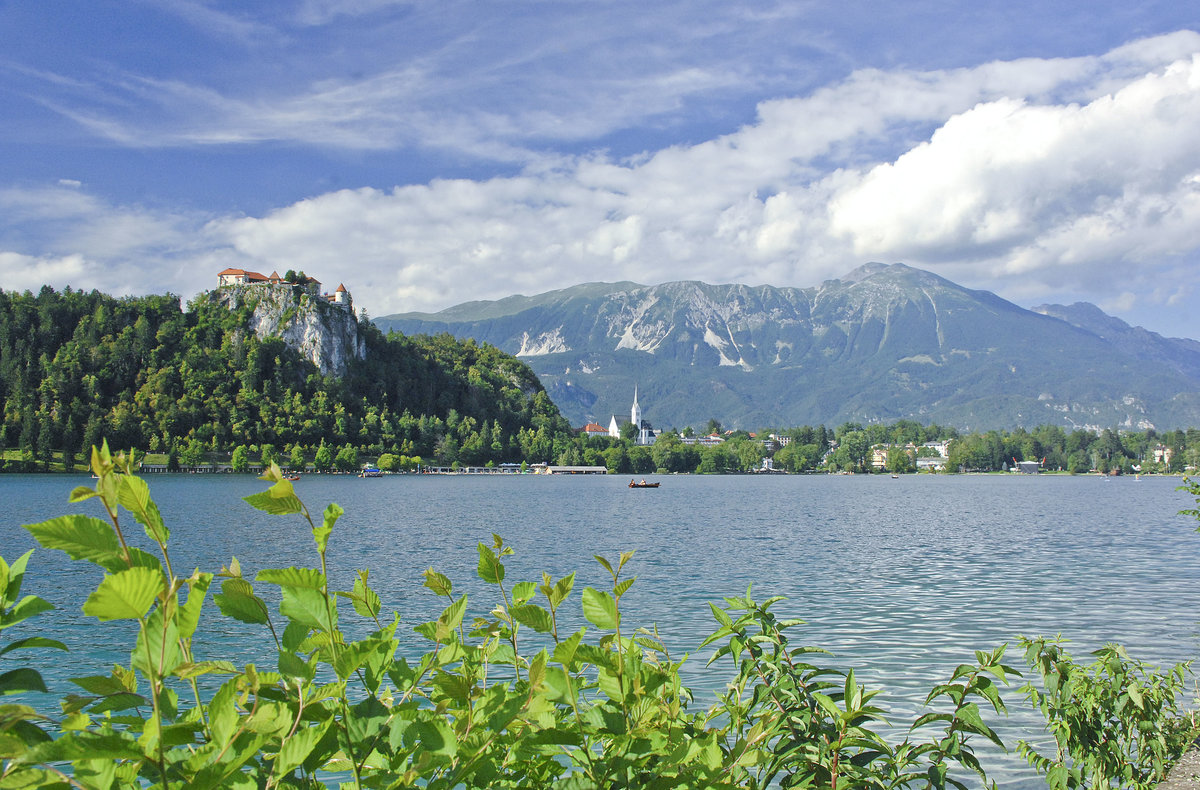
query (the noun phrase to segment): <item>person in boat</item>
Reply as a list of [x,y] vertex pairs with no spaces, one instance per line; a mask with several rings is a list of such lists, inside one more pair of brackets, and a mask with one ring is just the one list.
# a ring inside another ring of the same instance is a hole
[[640,485],[646,485],[646,482],[644,478],[643,478],[640,483]]

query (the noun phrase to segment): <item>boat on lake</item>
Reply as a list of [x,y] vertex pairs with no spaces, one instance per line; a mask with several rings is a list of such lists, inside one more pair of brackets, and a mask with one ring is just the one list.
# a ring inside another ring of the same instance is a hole
[[370,464],[366,464],[358,476],[362,478],[367,478],[382,477],[383,473],[380,469]]
[[631,480],[628,485],[629,488],[658,488],[661,484],[658,482],[649,483],[643,480],[639,483]]

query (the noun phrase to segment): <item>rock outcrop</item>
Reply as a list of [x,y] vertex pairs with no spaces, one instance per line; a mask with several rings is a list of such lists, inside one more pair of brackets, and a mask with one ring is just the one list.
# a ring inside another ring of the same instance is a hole
[[276,337],[314,364],[322,375],[344,376],[350,359],[365,359],[367,345],[358,330],[358,322],[352,310],[340,305],[332,304],[319,296],[314,296],[304,289],[286,284],[251,284],[223,286],[212,293],[211,297],[231,310],[250,309],[247,327],[261,339]]

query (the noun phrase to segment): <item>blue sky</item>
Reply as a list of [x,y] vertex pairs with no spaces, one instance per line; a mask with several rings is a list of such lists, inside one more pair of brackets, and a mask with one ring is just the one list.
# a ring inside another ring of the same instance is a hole
[[1200,335],[1200,5],[1176,2],[795,2],[567,0],[88,0],[0,0],[0,289],[74,286],[130,294],[172,292],[187,298],[215,284],[215,273],[228,265],[261,271],[302,269],[332,288],[342,281],[373,316],[602,281],[656,282],[679,279],[810,287],[869,261],[905,262],[1025,305],[1089,301],[1128,321],[1172,336]]

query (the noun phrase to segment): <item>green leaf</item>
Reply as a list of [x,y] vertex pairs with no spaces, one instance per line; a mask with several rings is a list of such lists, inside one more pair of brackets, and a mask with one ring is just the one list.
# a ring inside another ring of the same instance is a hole
[[283,742],[279,749],[273,768],[273,773],[276,778],[283,778],[302,765],[307,758],[324,736],[332,722],[332,717],[313,726],[300,728]]
[[447,606],[439,616],[437,620],[439,637],[442,641],[452,631],[458,628],[463,619],[469,596],[464,595]]
[[505,572],[504,566],[496,555],[483,543],[478,543],[479,559],[477,572],[480,578],[489,583],[498,584],[504,580]]
[[118,503],[134,515],[135,519],[142,524],[148,537],[157,543],[164,544],[168,541],[169,531],[166,527],[157,506],[150,497],[148,484],[142,479],[131,475],[121,475],[118,491]]
[[413,723],[405,733],[407,743],[410,737],[425,751],[451,758],[457,754],[457,741],[454,733],[447,722],[439,717],[431,720],[420,720]]
[[77,503],[98,496],[97,492],[93,489],[85,486],[78,486],[71,491],[68,498],[68,503]]
[[326,552],[328,540],[339,517],[344,514],[345,510],[335,503],[330,503],[324,512],[322,526],[313,528],[313,535],[319,552],[322,554]]
[[91,713],[102,713],[108,711],[118,711],[127,710],[145,705],[149,701],[140,695],[128,693],[119,693],[100,699],[89,708]]
[[430,567],[424,574],[425,579],[424,586],[430,589],[436,594],[440,596],[450,596],[452,593],[452,585],[450,581],[447,577]]
[[263,569],[256,574],[255,581],[276,584],[283,587],[305,588],[320,591],[325,588],[326,579],[320,571],[312,568],[291,567],[282,569]]
[[1139,710],[1144,710],[1144,703],[1143,696],[1140,689],[1136,681],[1130,683],[1125,689],[1128,694],[1130,699]]
[[996,733],[984,723],[978,706],[972,702],[958,709],[956,713],[955,718],[961,729],[982,735],[1003,748],[1003,743]]
[[145,616],[162,590],[163,582],[161,574],[149,568],[135,567],[114,574],[106,575],[98,587],[88,598],[83,606],[84,613],[104,621],[123,619],[139,619]]
[[30,548],[10,566],[0,556],[0,568],[4,580],[0,583],[0,591],[3,595],[5,607],[9,603],[18,599],[27,563],[34,550]]
[[585,633],[585,629],[581,629],[562,641],[554,647],[552,656],[554,660],[567,667],[572,666],[577,651]]
[[527,602],[536,594],[537,586],[534,582],[521,582],[514,585],[511,595],[514,604],[522,604]]
[[29,668],[19,668],[0,674],[0,695],[5,695],[30,691],[37,691],[45,693],[48,691],[39,672]]
[[27,595],[10,610],[0,615],[0,629],[6,628],[42,613],[54,609],[53,605],[34,595]]
[[0,648],[0,655],[3,655],[13,650],[21,649],[42,648],[49,648],[69,651],[68,647],[64,643],[45,637],[29,637],[8,643],[2,648]]
[[602,592],[591,587],[586,587],[582,596],[583,614],[588,621],[600,628],[612,630],[617,628],[620,621],[615,599],[608,593]]
[[[309,588],[295,587],[283,587],[280,610],[284,615],[305,626],[328,634],[332,629],[332,624],[328,622],[330,614],[326,608],[326,600],[320,591]],[[336,623],[336,600],[330,600],[328,604]]]
[[575,577],[575,572],[572,572],[554,584],[552,592],[547,594],[547,596],[551,603],[552,607],[557,608],[569,595],[573,588]]
[[315,667],[294,653],[283,651],[279,652],[278,668],[281,674],[291,677],[301,678],[310,682],[315,676]]
[[550,633],[554,627],[550,612],[537,604],[518,604],[511,607],[510,614],[520,623],[542,633]]
[[600,555],[593,555],[594,559],[604,568],[607,570],[609,574],[615,576],[616,575],[609,561]]
[[158,607],[147,617],[145,627],[140,629],[131,656],[131,666],[142,670],[146,676],[170,676],[183,660],[179,644],[179,633],[175,617],[165,618],[163,607]]
[[618,599],[623,596],[634,583],[638,577],[635,576],[621,581],[614,585],[614,594]]
[[266,491],[244,497],[244,501],[259,510],[272,515],[285,515],[302,513],[304,510],[302,502],[294,495],[291,483],[285,480],[277,483]]
[[71,678],[69,681],[79,686],[92,695],[105,696],[130,691],[122,682],[115,678],[107,676],[87,676],[89,677]]
[[110,525],[98,519],[78,514],[72,514],[24,526],[44,548],[63,550],[71,559],[90,561],[113,573],[127,567],[118,540]]
[[200,573],[196,572],[189,584],[189,589],[186,602],[180,607],[178,618],[178,624],[180,636],[185,639],[189,639],[193,636],[198,625],[204,599],[214,576],[210,573]]
[[176,667],[174,674],[178,677],[186,679],[208,674],[239,674],[237,670],[232,663],[222,660],[215,660],[181,664]]
[[[367,570],[361,570],[355,581],[352,592],[349,597],[356,612],[361,616],[373,618],[377,617],[383,607],[378,594],[368,586],[368,574]],[[338,595],[345,595],[343,592]]]
[[252,585],[241,578],[226,578],[222,583],[222,593],[215,595],[214,600],[222,614],[244,623],[253,624],[268,624],[268,612],[265,602],[253,593]]

